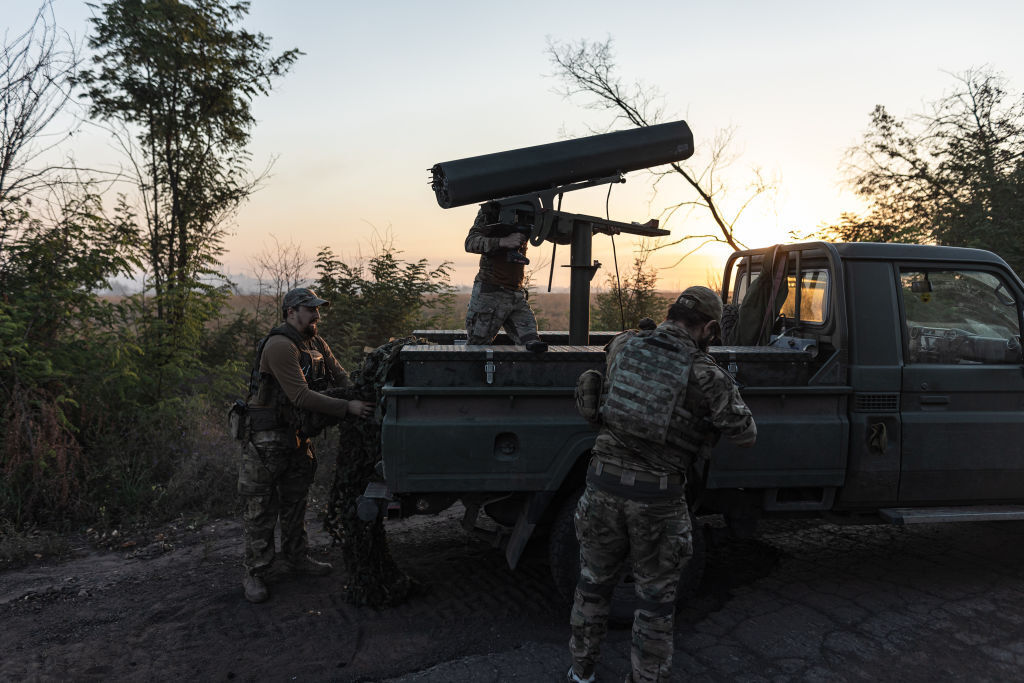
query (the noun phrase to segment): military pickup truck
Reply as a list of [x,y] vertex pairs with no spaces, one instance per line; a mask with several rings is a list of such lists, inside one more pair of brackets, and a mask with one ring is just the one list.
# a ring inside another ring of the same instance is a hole
[[[736,533],[750,533],[759,518],[783,515],[818,515],[837,520],[902,524],[1024,518],[1024,364],[1021,335],[1024,284],[999,256],[981,250],[920,245],[812,242],[736,252],[728,259],[723,279],[723,299],[749,319],[764,319],[763,338],[754,344],[713,346],[710,352],[735,378],[758,423],[757,446],[743,450],[723,441],[690,475],[688,497],[693,515],[719,514]],[[573,392],[577,377],[588,368],[604,369],[603,345],[614,333],[590,333],[589,345],[569,345],[556,332],[542,335],[553,345],[546,354],[533,354],[514,346],[467,346],[462,332],[420,332],[436,344],[404,346],[393,380],[383,390],[382,454],[387,495],[402,514],[436,513],[462,501],[466,528],[488,528],[513,569],[529,541],[547,542],[555,583],[569,595],[579,566],[571,517],[597,431],[576,413]],[[700,534],[683,583],[693,588],[703,567]]]

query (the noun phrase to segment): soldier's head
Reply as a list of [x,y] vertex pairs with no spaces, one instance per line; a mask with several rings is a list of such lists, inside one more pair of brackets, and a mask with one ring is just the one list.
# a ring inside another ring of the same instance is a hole
[[301,333],[311,337],[317,335],[317,323],[320,318],[319,307],[330,307],[330,302],[320,298],[309,288],[295,288],[286,293],[282,302],[282,314],[285,321]]
[[717,293],[707,287],[699,286],[691,286],[682,292],[673,304],[669,307],[667,319],[680,324],[687,330],[702,349],[706,349],[710,342],[720,334],[720,328],[723,306],[721,299]]

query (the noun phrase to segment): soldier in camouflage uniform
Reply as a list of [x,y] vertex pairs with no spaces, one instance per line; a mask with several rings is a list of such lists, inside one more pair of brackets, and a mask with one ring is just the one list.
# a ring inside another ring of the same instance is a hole
[[469,345],[489,345],[503,326],[514,345],[524,345],[531,351],[546,351],[547,345],[539,338],[535,316],[528,303],[524,283],[524,263],[509,258],[510,252],[526,256],[526,236],[517,232],[501,237],[488,236],[485,209],[481,208],[465,241],[465,251],[480,254],[480,269],[475,279],[466,321]]
[[602,638],[606,632],[610,600],[624,562],[629,560],[638,602],[633,622],[630,679],[637,683],[668,682],[671,670],[676,592],[681,573],[692,552],[691,522],[685,497],[686,474],[691,464],[706,456],[720,433],[742,446],[752,446],[756,438],[756,425],[734,382],[705,351],[717,332],[723,308],[719,296],[706,287],[689,287],[669,309],[667,319],[657,329],[619,334],[607,347],[607,364],[600,412],[602,425],[594,446],[585,489],[574,515],[582,567],[572,607],[569,681],[591,681]]
[[348,414],[365,418],[372,414],[372,403],[334,398],[321,393],[330,386],[341,387],[348,384],[348,376],[317,331],[320,307],[330,305],[309,289],[301,288],[288,291],[283,300],[283,322],[261,341],[254,366],[248,405],[248,434],[243,447],[237,489],[244,502],[243,526],[245,539],[243,587],[246,599],[257,604],[268,598],[264,575],[275,559],[274,527],[280,522],[282,552],[289,568],[298,573],[320,575],[329,573],[332,565],[311,559],[307,553],[307,536],[304,522],[308,491],[316,470],[316,459],[307,433],[303,429],[303,413],[319,413],[341,418]]

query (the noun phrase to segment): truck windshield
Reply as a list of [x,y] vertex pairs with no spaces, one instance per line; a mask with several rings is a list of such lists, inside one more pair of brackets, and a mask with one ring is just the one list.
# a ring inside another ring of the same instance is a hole
[[903,269],[900,273],[908,353],[907,360],[911,363],[980,364],[1020,363],[1021,359],[1019,312],[1003,281],[994,273],[965,270],[917,270]]

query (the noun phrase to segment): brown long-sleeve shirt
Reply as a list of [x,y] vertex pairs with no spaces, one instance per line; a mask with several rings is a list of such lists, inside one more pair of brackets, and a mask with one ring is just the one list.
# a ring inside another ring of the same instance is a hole
[[[345,399],[333,398],[311,390],[307,384],[300,365],[300,350],[285,335],[275,335],[268,339],[264,348],[260,363],[260,373],[270,373],[276,380],[290,402],[299,409],[342,417],[346,416],[349,402]],[[330,375],[334,378],[334,386],[348,386],[348,376],[331,351],[328,345],[324,342],[324,359]]]

